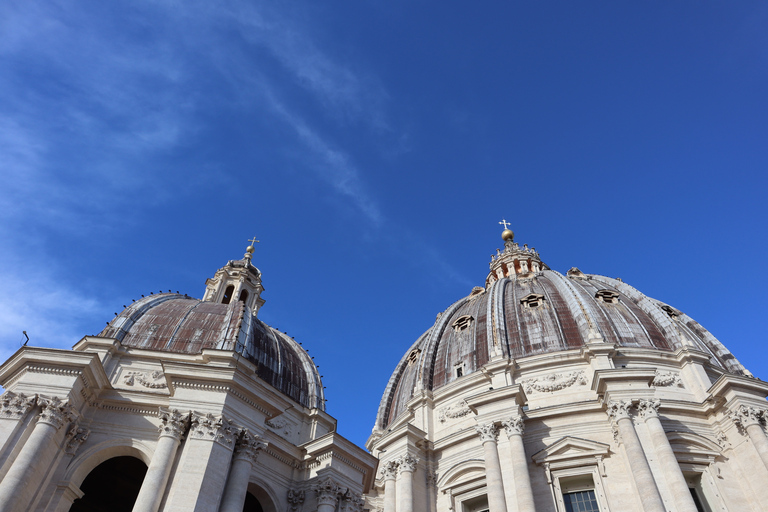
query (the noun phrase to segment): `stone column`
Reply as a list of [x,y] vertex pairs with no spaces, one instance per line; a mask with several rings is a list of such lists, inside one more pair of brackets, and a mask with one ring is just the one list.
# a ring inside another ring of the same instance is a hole
[[159,439],[154,453],[133,508],[133,512],[157,512],[159,506],[162,499],[179,444],[188,425],[189,413],[182,413],[177,410],[169,410],[161,408],[159,415],[161,421]]
[[648,462],[628,411],[632,406],[631,401],[609,401],[607,413],[617,424],[636,486],[639,493],[644,512],[666,512],[662,499],[655,482]]
[[26,510],[30,500],[39,483],[39,477],[50,464],[54,457],[55,451],[54,443],[56,435],[65,422],[69,422],[75,420],[75,413],[67,403],[56,397],[48,398],[38,396],[37,403],[42,409],[32,432],[7,473],[0,484],[0,512],[20,512]]
[[269,444],[265,442],[259,436],[253,435],[245,431],[237,443],[231,469],[222,500],[222,504],[220,508],[220,512],[242,512],[246,497],[251,472],[257,458],[259,452]]
[[741,405],[737,411],[731,413],[730,417],[738,426],[745,430],[764,464],[768,469],[768,440],[761,424],[761,420],[764,420],[766,416],[766,410],[758,408]]
[[0,456],[4,453],[6,449],[10,449],[9,443],[19,427],[22,423],[22,420],[36,403],[36,398],[33,396],[29,397],[22,394],[17,394],[11,391],[6,391],[0,398],[0,419],[4,419],[9,421],[0,421]]
[[396,461],[388,461],[382,469],[382,473],[384,480],[384,507],[383,512],[396,512],[396,487],[397,467],[398,465]]
[[660,400],[640,400],[637,406],[641,416],[644,420],[649,432],[657,455],[661,464],[666,482],[674,498],[675,503],[679,512],[698,512],[686,481],[658,416],[658,411],[660,404]]
[[509,440],[513,465],[513,481],[517,498],[518,512],[536,512],[533,495],[527,463],[528,459],[525,452],[523,440],[524,424],[523,419],[519,416],[503,422],[502,423]]
[[337,483],[329,477],[328,477],[314,487],[317,497],[317,512],[335,512],[339,496],[341,489]]
[[500,463],[497,448],[497,429],[494,423],[483,424],[475,427],[481,439],[483,445],[486,470],[486,478],[487,492],[490,512],[507,512],[507,510]]
[[397,482],[397,489],[398,507],[397,512],[413,512],[413,475],[419,460],[407,454],[398,459],[398,468],[399,476]]

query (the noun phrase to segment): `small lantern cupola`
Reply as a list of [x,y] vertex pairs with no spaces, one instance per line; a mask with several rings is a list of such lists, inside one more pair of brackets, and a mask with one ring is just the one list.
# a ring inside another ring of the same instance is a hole
[[218,270],[213,277],[206,280],[206,290],[202,301],[230,304],[235,301],[242,301],[246,307],[255,317],[265,301],[259,296],[264,289],[261,280],[261,272],[251,262],[254,249],[254,243],[260,242],[254,237],[247,248],[242,260],[231,260],[223,267]]
[[505,278],[511,278],[517,276],[524,277],[528,277],[544,270],[549,270],[548,266],[542,262],[535,248],[529,248],[525,243],[522,248],[514,241],[514,232],[508,229],[509,224],[505,219],[498,223],[502,224],[505,228],[501,235],[505,245],[504,251],[497,250],[496,254],[491,256],[490,271],[486,280],[486,289],[496,281]]

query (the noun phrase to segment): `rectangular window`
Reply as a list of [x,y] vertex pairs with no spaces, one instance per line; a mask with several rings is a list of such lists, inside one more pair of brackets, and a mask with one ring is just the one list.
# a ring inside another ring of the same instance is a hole
[[563,494],[563,498],[566,512],[599,512],[599,510],[595,494],[593,490],[582,491]]

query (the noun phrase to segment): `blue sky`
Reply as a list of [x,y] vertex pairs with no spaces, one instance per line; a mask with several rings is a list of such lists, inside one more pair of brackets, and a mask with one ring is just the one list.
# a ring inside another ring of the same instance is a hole
[[518,241],[536,247],[547,264],[562,273],[571,267],[618,278],[684,311],[704,325],[759,377],[768,378],[764,325],[767,284],[765,268],[768,169],[768,5],[764,2],[449,2],[361,0],[357,2],[233,1],[37,2],[0,3],[0,219],[0,279],[0,358],[16,351],[26,329],[35,345],[69,347],[84,335],[98,333],[115,312],[142,294],[170,289],[201,298],[205,280],[229,259],[241,258],[249,237],[260,238],[253,262],[263,271],[266,304],[259,317],[300,340],[318,362],[327,390],[329,412],[338,418],[340,432],[361,445],[367,439],[387,379],[402,354],[447,306],[484,282],[491,253],[501,246],[499,219],[510,219]]

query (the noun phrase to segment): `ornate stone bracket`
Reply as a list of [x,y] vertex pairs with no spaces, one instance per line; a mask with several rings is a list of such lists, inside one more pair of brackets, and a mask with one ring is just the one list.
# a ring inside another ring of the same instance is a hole
[[137,382],[144,387],[152,389],[162,389],[167,388],[167,384],[164,373],[160,370],[150,372],[148,371],[128,371],[123,377],[123,382],[125,385],[132,386]]
[[483,443],[490,441],[496,442],[498,432],[497,428],[493,422],[480,425],[476,425],[475,429],[479,435]]
[[502,422],[502,426],[503,426],[508,437],[512,437],[513,435],[517,435],[522,436],[524,431],[524,422],[523,418],[518,416]]
[[539,377],[522,381],[525,391],[530,394],[534,391],[543,392],[553,392],[563,390],[576,384],[587,385],[587,379],[584,371],[580,370],[566,373],[554,373]]
[[660,387],[671,386],[675,385],[678,387],[684,387],[682,380],[679,374],[674,372],[663,372],[657,370],[653,381],[651,385],[654,387]]
[[161,424],[159,428],[160,436],[168,436],[180,440],[183,436],[189,423],[190,412],[182,413],[176,409],[170,410],[161,407],[159,413]]
[[84,427],[80,427],[75,424],[73,424],[67,433],[67,441],[65,447],[65,453],[68,455],[74,455],[82,444],[89,438],[90,430]]
[[65,421],[70,422],[75,421],[77,415],[73,408],[65,401],[63,401],[57,397],[48,397],[38,396],[37,403],[42,409],[38,418],[38,422],[49,424],[58,430],[62,427]]
[[288,502],[291,507],[291,512],[296,512],[303,503],[305,499],[305,494],[303,490],[297,490],[289,489],[287,494],[287,498]]
[[25,416],[30,409],[36,404],[36,397],[34,396],[29,397],[21,393],[17,394],[7,390],[0,398],[0,418],[20,419]]
[[466,416],[472,412],[466,401],[463,399],[449,406],[444,407],[439,410],[439,421],[444,423],[450,419],[454,419]]
[[222,416],[215,416],[209,413],[204,415],[193,411],[192,416],[190,432],[190,437],[209,440],[216,442],[228,447],[233,448],[240,429],[236,427],[232,421]]

